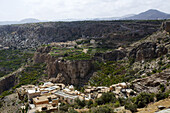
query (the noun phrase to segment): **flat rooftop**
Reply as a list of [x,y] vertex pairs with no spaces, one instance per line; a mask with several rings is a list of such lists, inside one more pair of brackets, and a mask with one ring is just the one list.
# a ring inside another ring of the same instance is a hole
[[65,98],[75,99],[79,97],[78,96],[74,96],[63,92],[64,91],[56,91],[55,94],[59,96],[61,96]]

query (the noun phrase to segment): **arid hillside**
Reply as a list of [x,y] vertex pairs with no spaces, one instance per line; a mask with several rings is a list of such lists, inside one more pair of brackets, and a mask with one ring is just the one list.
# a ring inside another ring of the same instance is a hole
[[53,42],[57,42],[64,41],[73,40],[81,38],[102,38],[104,42],[106,41],[110,41],[110,43],[105,43],[112,45],[117,43],[117,42],[126,44],[129,42],[135,41],[140,39],[155,32],[159,29],[161,25],[161,21],[156,20],[158,21],[92,21],[70,22],[58,22],[36,23],[32,24],[12,25],[8,25],[0,26],[0,45],[9,47],[18,48],[30,48],[37,47],[43,44],[47,44]]

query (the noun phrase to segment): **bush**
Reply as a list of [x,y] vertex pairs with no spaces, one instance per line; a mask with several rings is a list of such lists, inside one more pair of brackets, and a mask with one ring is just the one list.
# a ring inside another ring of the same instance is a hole
[[165,90],[165,85],[164,84],[160,84],[160,89],[163,93]]
[[156,97],[157,101],[161,100],[166,98],[165,94],[161,92],[160,91],[157,95],[156,93]]
[[131,111],[132,113],[137,111],[137,105],[136,105],[132,103],[126,103],[125,106],[125,108]]
[[60,110],[66,112],[67,112],[70,106],[68,104],[64,104],[60,106]]
[[121,106],[124,106],[125,105],[127,100],[124,98],[118,98],[118,100]]
[[0,98],[2,98],[13,93],[12,91],[5,91],[1,93]]
[[116,101],[114,105],[114,107],[119,107],[120,106],[120,102],[118,101]]
[[91,109],[90,112],[91,113],[111,113],[111,109],[106,106],[102,107],[96,107]]
[[116,101],[116,99],[115,94],[111,93],[103,93],[101,97],[97,99],[96,98],[96,102],[99,106],[100,105],[112,102],[112,103]]
[[68,113],[79,113],[73,109],[70,109]]
[[76,103],[80,109],[81,108],[82,108],[86,105],[85,100],[80,101],[82,100],[78,99],[76,99]]
[[87,103],[88,108],[89,108],[93,105],[93,101],[91,100],[90,99]]
[[144,93],[142,93],[138,95],[135,99],[135,104],[136,104],[138,108],[143,108],[144,107],[151,102],[155,101],[154,100],[154,94]]
[[170,90],[164,93],[160,92],[156,94],[156,97],[157,101],[164,99],[169,97],[170,91]]

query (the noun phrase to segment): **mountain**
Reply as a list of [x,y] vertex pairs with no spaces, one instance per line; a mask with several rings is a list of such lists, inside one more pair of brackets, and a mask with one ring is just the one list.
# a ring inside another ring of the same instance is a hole
[[33,23],[42,22],[40,20],[32,18],[26,18],[28,19],[24,19],[20,21],[0,21],[0,25],[5,25],[18,24],[22,24],[29,23]]
[[122,20],[122,19],[130,17],[136,15],[134,14],[127,14],[129,15],[125,15],[121,17],[114,17],[102,18],[96,18],[92,20],[96,21],[107,20]]
[[170,14],[167,14],[163,12],[153,9],[149,9],[151,10],[148,10],[139,14],[129,17],[124,18],[124,20],[156,20],[165,19],[169,19],[170,18]]
[[26,18],[28,19],[24,19],[20,21],[18,22],[20,23],[35,23],[40,22],[40,20],[32,18]]
[[[106,18],[108,17],[104,18],[94,18],[78,19],[74,18],[70,19],[63,19],[57,20],[53,20],[53,22],[56,21],[54,22],[59,21],[69,22],[76,21],[104,21],[119,20],[157,20],[166,19],[170,19],[170,14],[165,13],[154,9],[149,9],[151,10],[148,10],[144,12],[137,14],[130,14],[120,17],[110,17]],[[0,25],[4,25],[19,24],[31,23],[44,22],[48,22],[48,20],[40,20],[32,18],[26,18],[28,19],[24,19],[20,21],[0,21]]]

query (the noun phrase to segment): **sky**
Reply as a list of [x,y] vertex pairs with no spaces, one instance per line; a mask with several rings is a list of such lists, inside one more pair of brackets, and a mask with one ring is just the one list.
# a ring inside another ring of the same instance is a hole
[[118,17],[130,14],[137,14],[145,11],[149,9],[156,9],[170,14],[170,0],[0,0],[0,21],[18,21],[27,18],[35,18],[41,20],[45,20],[52,21],[64,19],[78,19],[97,18]]

